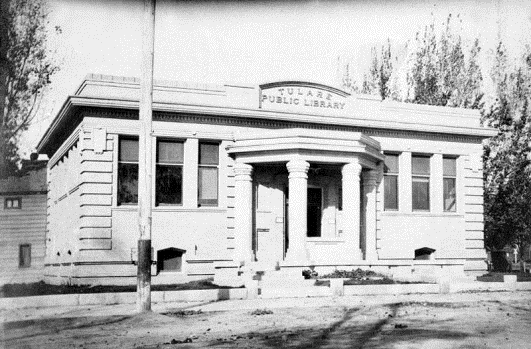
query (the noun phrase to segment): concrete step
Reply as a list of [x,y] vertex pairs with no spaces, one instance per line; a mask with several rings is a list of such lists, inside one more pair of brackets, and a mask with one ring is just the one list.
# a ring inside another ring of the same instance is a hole
[[278,270],[273,271],[265,271],[258,274],[258,278],[260,287],[267,287],[276,288],[287,287],[291,288],[296,287],[309,287],[315,285],[315,280],[310,279],[308,280],[304,279],[301,273],[296,271]]
[[269,280],[259,280],[259,288],[275,288],[273,289],[282,288],[305,288],[314,286],[316,281],[315,279],[307,279],[297,280],[283,279],[285,280],[277,279]]

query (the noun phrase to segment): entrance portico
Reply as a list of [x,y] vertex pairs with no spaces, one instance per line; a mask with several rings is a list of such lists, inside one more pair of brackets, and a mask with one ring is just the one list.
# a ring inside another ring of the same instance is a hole
[[[256,261],[295,266],[318,264],[319,260],[337,263],[351,263],[355,261],[376,259],[376,188],[381,176],[381,162],[383,158],[378,141],[359,133],[332,131],[323,131],[294,128],[264,132],[254,135],[247,134],[237,138],[228,151],[235,160],[235,238],[236,242],[234,260],[241,265]],[[363,217],[365,230],[361,231]]]

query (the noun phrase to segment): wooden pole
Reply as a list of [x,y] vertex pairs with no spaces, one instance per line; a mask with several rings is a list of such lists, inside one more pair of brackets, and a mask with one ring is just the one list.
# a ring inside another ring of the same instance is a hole
[[151,312],[151,239],[152,217],[152,114],[153,88],[154,45],[155,27],[155,0],[144,0],[143,28],[142,33],[142,52],[140,90],[139,121],[140,125],[139,142],[139,169],[138,192],[138,218],[140,236],[138,242],[137,299],[137,312]]

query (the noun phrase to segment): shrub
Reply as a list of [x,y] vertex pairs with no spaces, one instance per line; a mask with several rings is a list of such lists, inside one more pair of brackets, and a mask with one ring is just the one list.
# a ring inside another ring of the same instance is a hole
[[365,271],[359,268],[358,269],[349,271],[343,270],[336,270],[332,273],[321,276],[321,278],[345,278],[357,280],[363,280],[369,277],[383,277],[383,275],[377,273],[371,270],[369,270]]

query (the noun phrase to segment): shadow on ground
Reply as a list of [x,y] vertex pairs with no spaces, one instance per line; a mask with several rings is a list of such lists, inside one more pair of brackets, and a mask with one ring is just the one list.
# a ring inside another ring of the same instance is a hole
[[[422,328],[424,324],[418,323],[404,326],[397,317],[397,312],[403,304],[399,303],[389,304],[386,317],[372,323],[367,323],[356,318],[358,308],[345,309],[342,318],[325,329],[309,329],[291,330],[286,333],[280,332],[273,332],[266,334],[261,334],[251,338],[254,344],[248,343],[251,347],[270,348],[314,349],[327,348],[349,349],[368,348],[390,348],[402,342],[406,342],[410,345],[435,340],[462,340],[470,335],[464,332],[444,330],[427,330]],[[246,347],[245,343],[229,342],[219,342],[217,343],[210,343],[209,347],[218,348]]]

